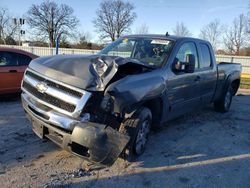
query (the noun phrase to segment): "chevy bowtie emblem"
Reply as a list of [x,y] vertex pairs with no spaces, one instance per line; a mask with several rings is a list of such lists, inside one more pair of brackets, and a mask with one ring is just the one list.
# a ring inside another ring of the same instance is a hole
[[41,82],[36,85],[36,89],[41,93],[44,93],[48,88],[47,84],[43,82]]

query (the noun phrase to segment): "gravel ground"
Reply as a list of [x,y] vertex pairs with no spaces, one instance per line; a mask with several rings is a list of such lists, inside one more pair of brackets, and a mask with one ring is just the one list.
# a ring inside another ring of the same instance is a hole
[[0,187],[111,187],[189,187],[250,187],[250,114],[250,94],[249,90],[244,90],[234,98],[230,112],[223,114],[214,112],[212,108],[210,107],[188,115],[183,116],[169,123],[159,131],[152,132],[148,146],[144,154],[131,163],[118,159],[114,165],[108,168],[102,168],[92,165],[69,153],[60,149],[56,145],[49,141],[40,140],[32,131],[30,124],[26,118],[20,103],[19,97],[0,99]]

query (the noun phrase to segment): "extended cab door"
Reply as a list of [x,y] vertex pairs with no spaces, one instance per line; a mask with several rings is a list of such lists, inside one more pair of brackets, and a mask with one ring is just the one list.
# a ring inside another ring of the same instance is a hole
[[[200,83],[200,73],[197,71],[199,62],[197,47],[195,43],[191,41],[189,42],[184,42],[180,47],[176,55],[175,56],[175,61],[185,62],[186,60],[186,55],[189,54],[193,54],[195,57],[195,72],[193,73],[187,73],[183,71],[181,72],[175,72],[173,68],[171,68],[172,70],[171,75],[169,75],[168,79],[167,88],[168,86],[167,92],[167,96],[169,103],[169,112],[167,120],[178,116],[187,112],[191,111],[200,105],[201,100],[201,96],[199,87]],[[171,67],[173,67],[174,62],[173,61]]]
[[200,81],[200,91],[202,96],[202,100],[203,104],[207,104],[211,102],[212,99],[216,88],[217,76],[217,68],[215,60],[213,54],[212,48],[208,43],[202,42],[200,42],[199,44],[200,64],[199,62]]

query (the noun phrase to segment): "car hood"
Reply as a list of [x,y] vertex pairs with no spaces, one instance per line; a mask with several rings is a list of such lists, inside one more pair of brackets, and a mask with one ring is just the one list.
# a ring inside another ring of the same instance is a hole
[[[118,66],[123,65],[127,63],[134,63],[143,66],[148,67],[141,62],[137,60],[127,58],[123,58],[114,56],[96,55],[58,55],[54,56],[41,57],[34,60],[30,63],[29,68],[45,76],[62,82],[79,88],[88,90],[93,91],[103,91],[108,83],[113,77],[118,70]],[[103,68],[104,64],[104,69],[103,74],[101,74],[96,71],[96,67],[100,67]]]

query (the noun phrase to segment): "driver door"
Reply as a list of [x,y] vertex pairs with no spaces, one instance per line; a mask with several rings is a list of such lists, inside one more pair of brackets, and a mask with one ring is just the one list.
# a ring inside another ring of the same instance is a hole
[[184,71],[178,72],[173,69],[175,68],[172,68],[172,75],[169,76],[168,83],[168,89],[167,96],[169,103],[169,109],[170,113],[168,119],[171,119],[188,112],[200,106],[201,101],[201,97],[199,88],[200,82],[199,72],[197,70],[199,61],[198,56],[196,44],[193,42],[184,42],[180,47],[175,57],[175,60],[183,62],[187,61],[186,60],[186,55],[188,54],[192,54],[195,56],[195,71],[192,73],[187,73]]

